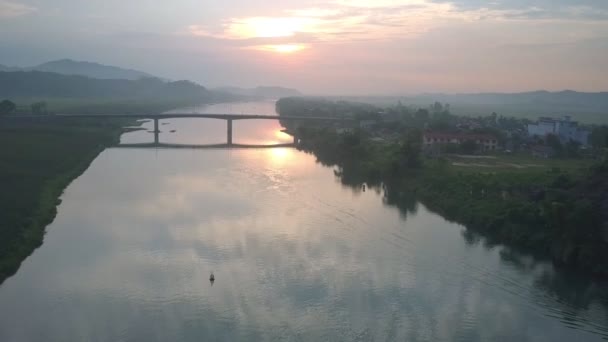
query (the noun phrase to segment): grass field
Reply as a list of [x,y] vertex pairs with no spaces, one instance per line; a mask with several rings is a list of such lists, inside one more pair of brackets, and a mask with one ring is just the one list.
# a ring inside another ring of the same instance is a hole
[[533,157],[528,155],[502,155],[480,156],[451,155],[445,157],[448,161],[450,165],[455,171],[466,172],[496,173],[507,172],[518,172],[522,173],[554,171],[558,170],[563,171],[572,171],[574,172],[586,170],[595,162],[590,159],[549,159]]

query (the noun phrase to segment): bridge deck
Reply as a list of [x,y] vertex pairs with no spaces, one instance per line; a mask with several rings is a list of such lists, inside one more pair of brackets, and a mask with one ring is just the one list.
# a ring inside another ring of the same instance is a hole
[[[332,121],[336,122],[345,121],[353,121],[353,119],[347,118],[323,117],[291,116],[263,115],[251,114],[203,114],[181,113],[168,113],[164,114],[59,114],[47,116],[45,117],[68,118],[96,118],[100,119],[107,118],[120,118],[143,119],[160,119],[183,118],[202,118],[228,120],[286,120],[309,121]],[[30,116],[20,116],[24,118],[28,117],[30,118],[35,116],[28,115]]]
[[206,145],[188,144],[155,143],[125,143],[112,146],[110,148],[124,148],[147,149],[153,148],[170,149],[223,149],[227,148],[232,149],[240,149],[281,148],[289,147],[290,148],[296,147],[296,144],[292,143],[264,145],[250,144],[210,144]]

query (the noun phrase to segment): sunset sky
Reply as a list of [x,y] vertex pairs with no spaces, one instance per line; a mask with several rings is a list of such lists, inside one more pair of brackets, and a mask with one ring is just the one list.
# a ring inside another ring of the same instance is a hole
[[430,92],[458,92],[550,90],[573,89],[587,91],[608,90],[608,0],[445,0],[347,0],[324,1],[286,0],[225,0],[219,1],[185,0],[158,1],[150,0],[0,0],[0,64],[26,66],[62,58],[91,61],[137,69],[171,79],[190,79],[207,86],[235,85],[240,86],[275,85],[294,87],[311,94],[400,94]]

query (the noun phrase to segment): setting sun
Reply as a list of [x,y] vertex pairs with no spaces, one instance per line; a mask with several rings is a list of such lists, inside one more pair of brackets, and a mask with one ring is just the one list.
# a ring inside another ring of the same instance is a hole
[[300,44],[278,44],[274,45],[265,45],[252,47],[257,50],[262,51],[274,52],[282,54],[290,54],[304,50],[310,47],[308,45]]
[[301,44],[283,44],[279,45],[270,45],[269,47],[274,51],[279,53],[283,53],[287,54],[297,52],[306,49],[306,46],[305,46]]
[[294,157],[294,153],[292,149],[288,148],[273,148],[269,150],[269,161],[274,164],[281,164],[285,163],[289,161]]

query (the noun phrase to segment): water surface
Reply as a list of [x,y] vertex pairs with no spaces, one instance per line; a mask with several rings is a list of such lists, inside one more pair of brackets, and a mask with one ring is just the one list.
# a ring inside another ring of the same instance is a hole
[[[556,271],[549,265],[504,248],[488,246],[483,240],[417,204],[402,210],[387,204],[380,190],[343,187],[331,169],[317,164],[314,157],[290,148],[256,150],[220,149],[209,150],[109,149],[102,153],[85,173],[66,189],[56,220],[49,226],[44,245],[25,261],[18,273],[0,286],[0,341],[342,341],[600,341],[608,336],[606,285]],[[223,120],[167,120],[160,141],[179,143],[223,143],[225,127]],[[290,138],[281,134],[278,122],[254,121],[235,124],[235,142],[250,143],[288,142]],[[213,106],[196,111],[272,114],[273,102]],[[123,142],[148,142],[154,137],[145,131],[124,135]],[[214,285],[208,281],[211,271],[217,276]]]

